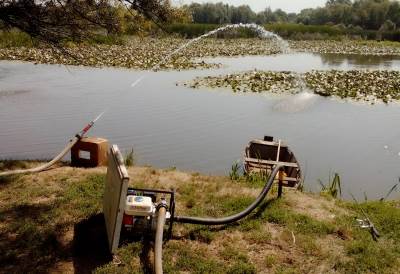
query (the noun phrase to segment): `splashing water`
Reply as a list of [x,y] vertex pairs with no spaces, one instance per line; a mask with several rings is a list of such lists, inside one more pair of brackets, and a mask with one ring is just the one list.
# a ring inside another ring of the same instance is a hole
[[302,111],[312,106],[316,102],[317,96],[313,92],[308,89],[302,76],[300,73],[294,73],[295,78],[296,86],[298,86],[298,91],[293,95],[291,95],[281,100],[275,105],[274,105],[273,109],[277,111],[284,112],[293,113]]
[[288,98],[284,99],[279,102],[274,106],[274,110],[291,113],[299,112],[313,105],[317,98],[317,96],[306,89],[303,89],[302,91],[294,95],[289,96]]
[[[275,39],[279,48],[282,53],[290,53],[291,51],[288,42],[275,33],[266,30],[261,26],[253,23],[247,24],[240,23],[238,24],[233,24],[224,26],[211,31],[198,37],[191,40],[185,44],[184,44],[169,54],[153,67],[153,70],[158,70],[162,64],[169,60],[172,56],[178,53],[186,48],[191,45],[203,39],[224,31],[232,29],[247,28],[255,31],[258,36],[263,39]],[[304,80],[300,73],[295,73],[296,81],[297,86],[299,86],[299,91],[294,95],[282,100],[273,108],[276,110],[286,112],[298,112],[303,110],[307,108],[312,105],[315,101],[316,95],[307,90]]]
[[267,39],[271,38],[276,40],[280,49],[284,53],[289,53],[290,49],[288,42],[283,39],[278,35],[272,32],[265,30],[262,26],[252,23],[248,24],[241,23],[237,24],[232,24],[221,27],[204,34],[196,38],[192,39],[188,42],[175,50],[166,56],[158,63],[151,69],[158,70],[162,64],[169,60],[172,56],[178,53],[186,48],[191,45],[203,39],[211,36],[220,32],[232,29],[246,28],[255,31],[258,36],[263,39]]
[[[233,29],[246,28],[255,31],[258,36],[263,39],[274,39],[282,53],[290,53],[291,51],[288,42],[278,35],[272,32],[266,30],[261,26],[253,23],[247,24],[240,23],[238,24],[232,24],[221,27],[211,31],[189,41],[173,51],[152,67],[151,71],[156,71],[160,69],[160,66],[167,62],[172,57],[191,45],[203,39],[224,31]],[[316,96],[312,93],[306,90],[305,82],[300,74],[295,73],[296,80],[299,87],[299,92],[295,95],[283,100],[276,105],[274,109],[286,112],[298,112],[312,105]],[[144,79],[146,75],[143,75],[131,84],[132,89],[136,86]]]

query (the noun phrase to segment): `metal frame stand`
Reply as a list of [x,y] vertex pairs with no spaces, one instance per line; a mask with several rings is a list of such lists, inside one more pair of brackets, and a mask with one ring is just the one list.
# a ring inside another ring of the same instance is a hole
[[168,190],[147,189],[129,187],[128,190],[133,192],[137,195],[148,196],[152,197],[156,194],[160,194],[169,195],[169,210],[171,215],[169,221],[169,225],[167,235],[166,239],[167,238],[169,241],[172,237],[172,232],[174,220],[175,212],[175,190],[168,191]]

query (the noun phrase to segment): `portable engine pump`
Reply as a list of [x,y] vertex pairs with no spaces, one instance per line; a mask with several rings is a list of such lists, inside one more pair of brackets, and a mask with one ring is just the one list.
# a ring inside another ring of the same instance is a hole
[[[172,230],[171,212],[173,212],[175,207],[174,200],[174,191],[142,190],[129,188],[127,192],[122,225],[124,236],[133,237],[150,236],[154,234],[157,226],[157,213],[159,208],[162,207],[166,208],[166,222],[170,227],[168,236]],[[166,195],[169,195],[169,206],[167,203]],[[161,198],[157,199],[158,194],[162,194]]]

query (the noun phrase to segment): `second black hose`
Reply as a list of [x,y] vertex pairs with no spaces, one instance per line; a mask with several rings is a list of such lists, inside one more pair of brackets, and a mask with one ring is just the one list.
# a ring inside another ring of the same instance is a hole
[[235,222],[248,216],[254,209],[258,207],[265,198],[269,192],[274,182],[275,178],[281,167],[279,164],[273,170],[263,189],[260,194],[254,202],[243,211],[231,216],[220,218],[201,218],[195,217],[179,216],[175,216],[174,220],[175,222],[184,223],[196,224],[207,225],[223,225]]

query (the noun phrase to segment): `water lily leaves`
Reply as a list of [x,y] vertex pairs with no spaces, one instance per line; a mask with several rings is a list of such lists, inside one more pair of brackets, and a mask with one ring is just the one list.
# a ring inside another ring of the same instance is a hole
[[200,60],[198,61],[194,58],[205,57],[228,56],[253,55],[268,55],[280,52],[279,47],[274,43],[259,39],[204,39],[194,44],[178,53],[171,58],[162,62],[166,56],[190,40],[175,38],[146,38],[132,37],[124,45],[86,44],[75,45],[73,44],[66,46],[62,51],[56,48],[42,47],[26,48],[22,47],[14,48],[0,48],[0,60],[19,60],[32,61],[36,63],[76,65],[102,67],[121,67],[139,69],[150,69],[161,62],[159,69],[174,69],[178,70],[193,69],[203,69],[219,67],[221,64],[210,64]]
[[350,40],[339,41],[331,40],[309,40],[305,41],[290,41],[290,46],[292,49],[296,49],[296,51],[305,52],[323,53],[346,54],[378,55],[382,56],[383,55],[387,56],[394,55],[400,55],[400,47],[374,41],[369,41],[365,42]]
[[274,93],[291,92],[298,92],[305,83],[308,88],[317,94],[325,97],[332,96],[338,97],[343,99],[347,98],[374,103],[379,100],[385,103],[400,99],[400,71],[378,71],[356,70],[344,71],[332,70],[330,71],[313,71],[300,75],[293,72],[284,71],[280,72],[270,71],[252,71],[236,74],[231,74],[212,77],[197,78],[186,85],[195,88],[204,86],[214,88],[226,88],[230,89],[234,92],[270,92]]

